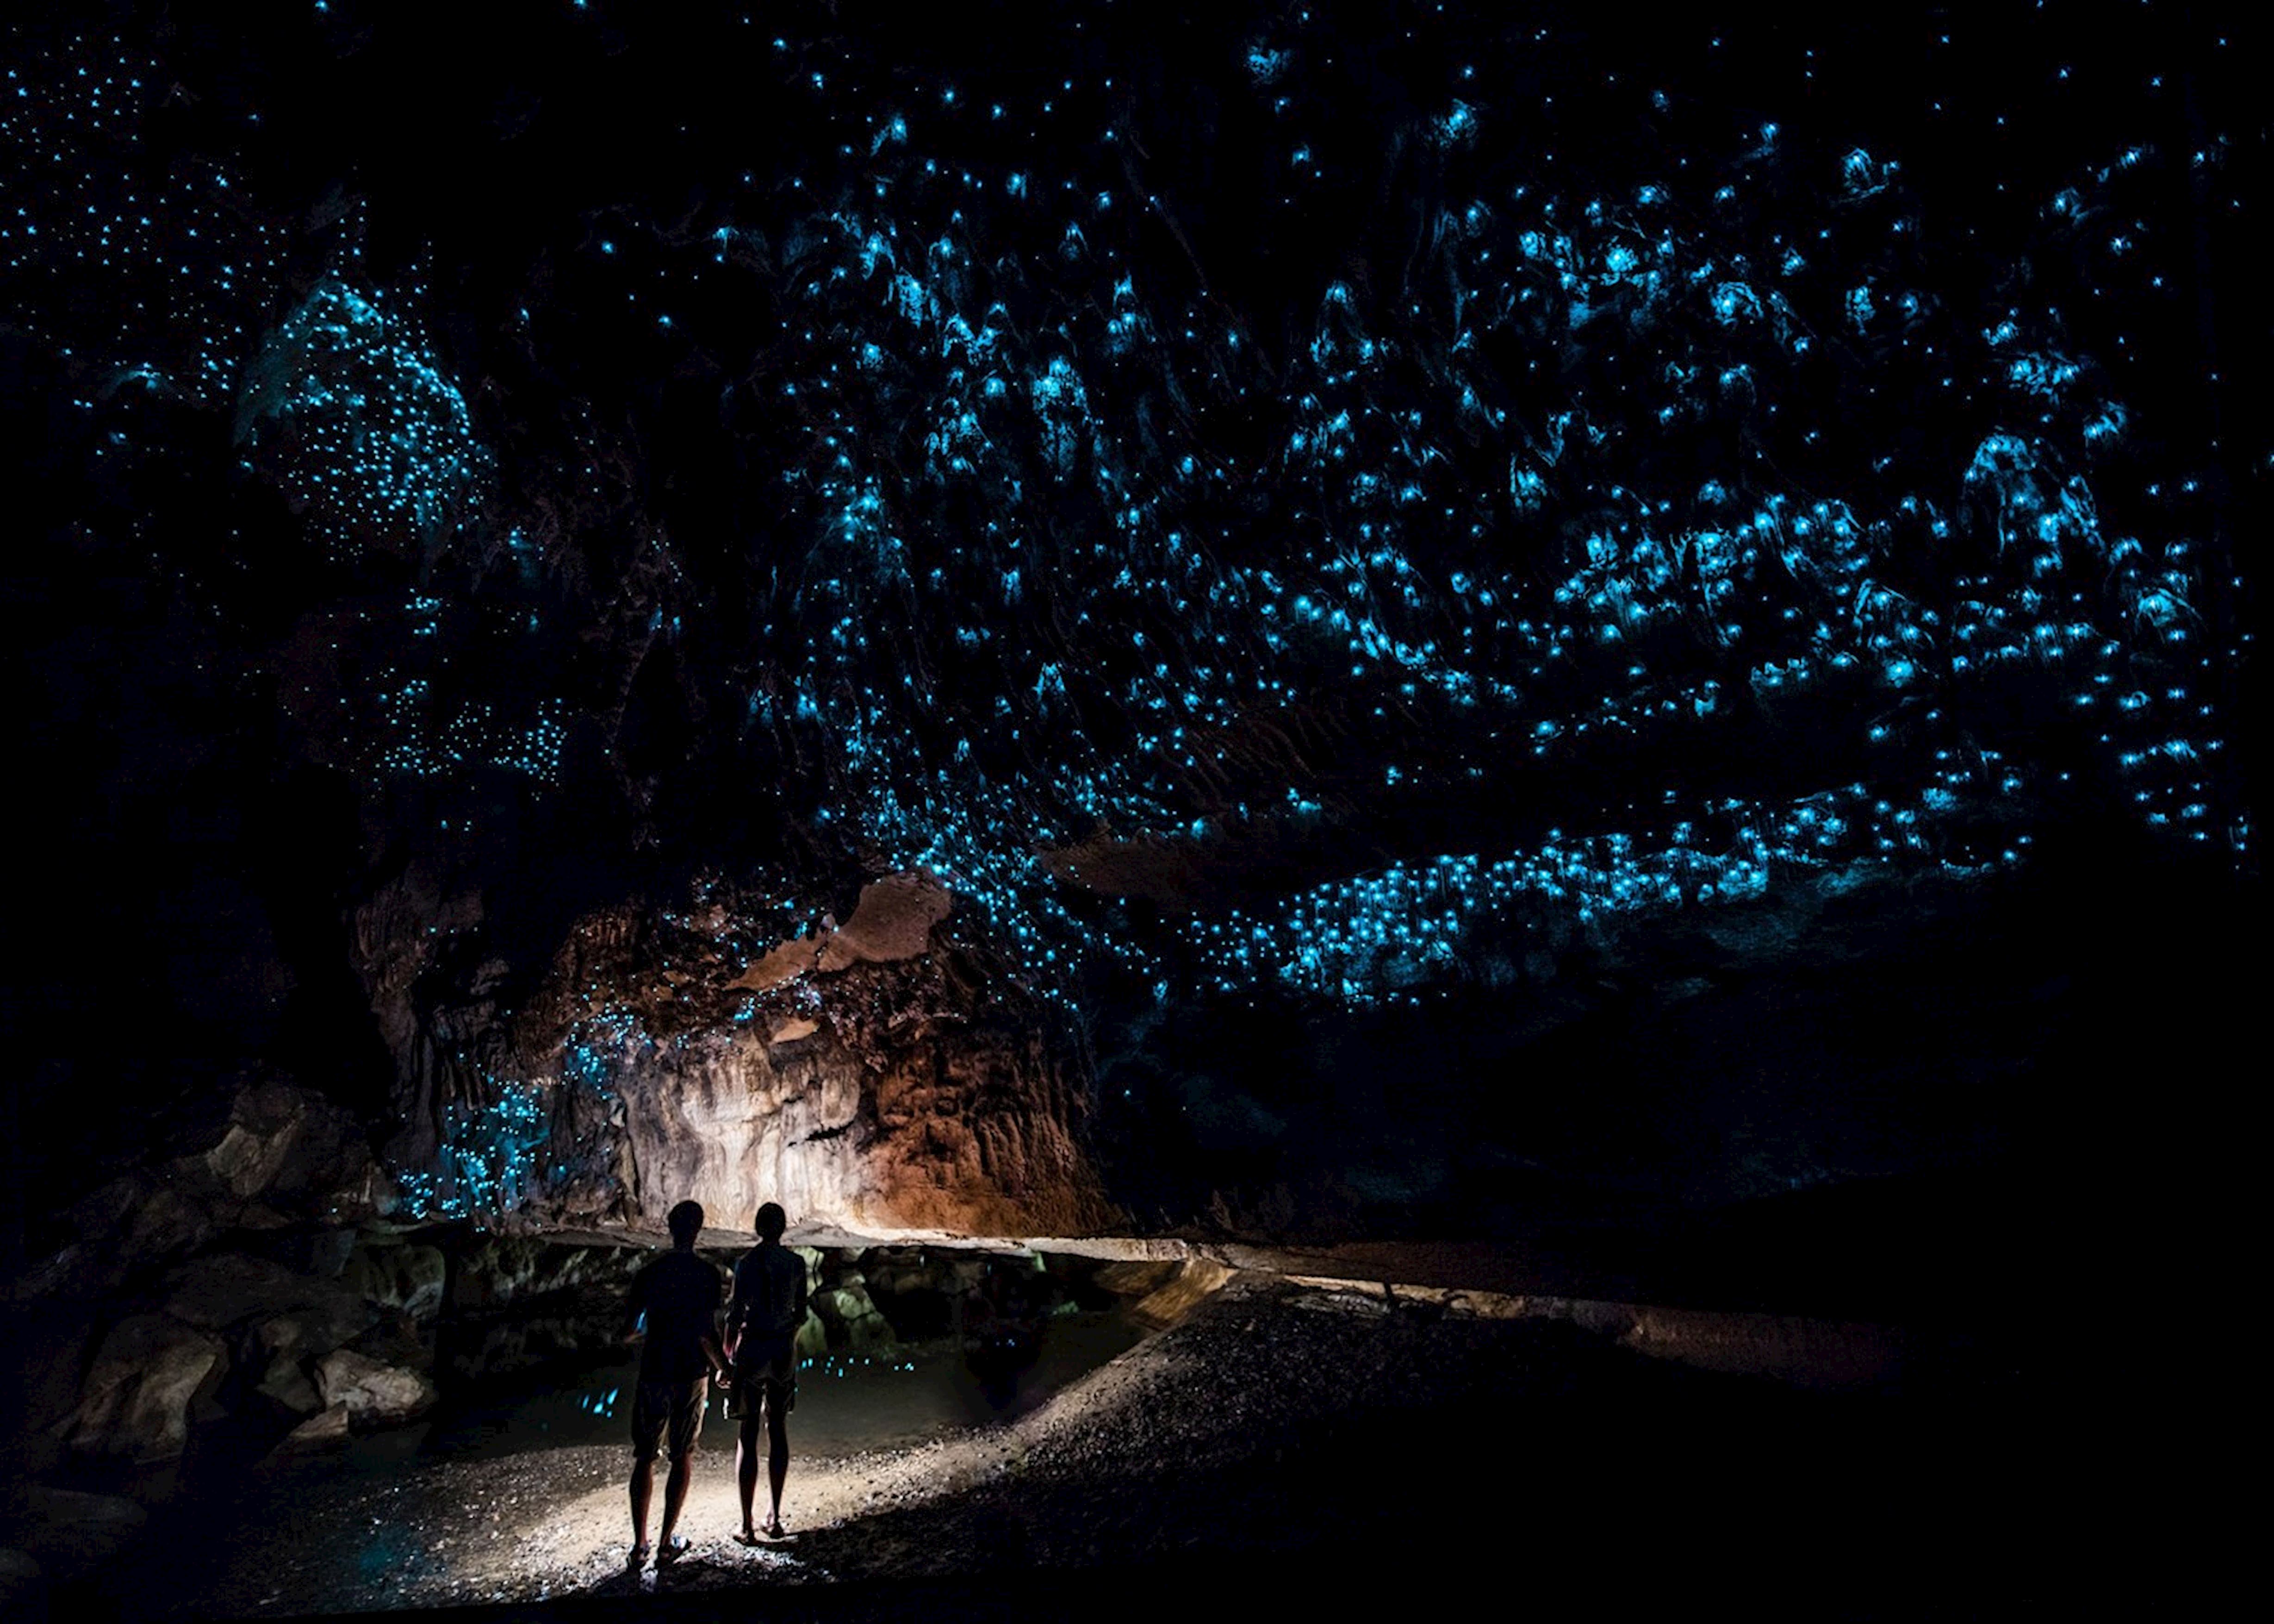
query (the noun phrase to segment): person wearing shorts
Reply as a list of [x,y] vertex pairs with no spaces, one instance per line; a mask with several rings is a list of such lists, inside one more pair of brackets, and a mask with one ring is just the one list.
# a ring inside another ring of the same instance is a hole
[[674,1248],[641,1270],[632,1282],[626,1312],[626,1340],[646,1336],[632,1409],[634,1464],[629,1492],[635,1538],[628,1565],[637,1569],[650,1555],[647,1529],[656,1456],[667,1452],[670,1463],[656,1560],[659,1567],[677,1559],[687,1545],[674,1532],[691,1481],[691,1460],[698,1440],[710,1375],[728,1373],[717,1331],[722,1293],[719,1270],[694,1252],[705,1214],[699,1204],[683,1200],[666,1217]]
[[[727,1311],[726,1350],[734,1367],[730,1405],[739,1425],[735,1468],[743,1524],[736,1538],[743,1545],[756,1545],[761,1531],[771,1539],[784,1536],[780,1508],[788,1459],[787,1420],[796,1399],[796,1336],[807,1316],[808,1274],[803,1257],[779,1244],[787,1222],[784,1208],[771,1201],[759,1207],[755,1221],[759,1243],[734,1264],[733,1294]],[[752,1522],[757,1467],[757,1436],[762,1421],[767,1432],[771,1512],[762,1531]]]

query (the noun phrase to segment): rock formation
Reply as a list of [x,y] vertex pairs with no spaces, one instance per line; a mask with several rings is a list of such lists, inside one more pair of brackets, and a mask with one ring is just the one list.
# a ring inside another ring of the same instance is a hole
[[438,991],[431,930],[388,925],[427,917],[388,904],[365,909],[360,936],[375,1006],[397,1049],[399,1108],[411,1127],[392,1147],[407,1191],[431,1211],[517,1214],[522,1222],[606,1221],[656,1230],[672,1204],[692,1198],[719,1224],[745,1228],[761,1201],[778,1200],[800,1221],[879,1236],[905,1232],[1085,1233],[1112,1217],[1081,1133],[1087,1108],[1075,1049],[1055,1038],[1048,1011],[942,931],[953,903],[948,890],[921,876],[895,876],[864,887],[847,922],[768,944],[722,905],[689,914],[628,906],[577,921],[529,998],[511,1011],[493,995],[493,969],[456,997]]

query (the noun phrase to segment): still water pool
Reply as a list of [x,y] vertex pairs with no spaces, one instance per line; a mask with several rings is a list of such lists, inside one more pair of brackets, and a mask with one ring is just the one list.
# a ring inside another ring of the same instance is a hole
[[[915,1444],[962,1427],[1015,1418],[1142,1339],[1144,1329],[1118,1309],[1061,1313],[1038,1321],[1030,1335],[990,1342],[945,1339],[813,1358],[801,1372],[789,1433],[799,1455],[830,1457]],[[639,1350],[629,1346],[619,1358],[449,1404],[425,1425],[358,1440],[353,1448],[369,1463],[411,1455],[491,1455],[571,1445],[627,1442]],[[706,1408],[703,1440],[711,1448],[731,1448],[735,1430],[723,1391],[713,1391]]]

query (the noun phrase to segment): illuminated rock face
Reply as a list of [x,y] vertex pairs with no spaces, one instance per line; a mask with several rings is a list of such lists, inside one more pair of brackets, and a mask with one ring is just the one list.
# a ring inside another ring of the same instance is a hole
[[1020,1234],[1080,1232],[1096,1227],[1108,1214],[1095,1177],[1071,1131],[1075,1098],[1040,1048],[1005,1035],[931,1032],[871,1056],[818,1037],[778,1046],[757,1033],[695,1041],[625,1076],[626,1129],[620,1156],[626,1216],[644,1227],[656,1226],[676,1200],[696,1199],[719,1227],[748,1228],[760,1202],[777,1199],[802,1222],[821,1222],[879,1236],[910,1230]]
[[538,991],[516,1011],[483,996],[419,1005],[427,933],[391,931],[377,921],[418,917],[383,904],[366,916],[381,1026],[397,1035],[403,1113],[415,1124],[393,1153],[414,1209],[629,1223],[658,1229],[676,1201],[700,1201],[715,1227],[749,1228],[758,1204],[779,1200],[795,1219],[881,1235],[914,1231],[1068,1234],[1096,1229],[1114,1216],[1081,1141],[1081,1088],[1035,1006],[979,977],[934,930],[950,917],[951,894],[922,876],[897,876],[865,887],[847,922],[756,951],[729,910],[717,906],[689,915],[623,907],[580,921]]

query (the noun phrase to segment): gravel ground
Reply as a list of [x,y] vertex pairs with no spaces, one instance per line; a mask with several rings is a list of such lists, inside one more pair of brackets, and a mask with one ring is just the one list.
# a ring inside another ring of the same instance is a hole
[[257,1477],[238,1506],[185,1511],[106,1588],[128,1619],[259,1616],[749,1590],[752,1587],[1137,1572],[1271,1559],[1322,1587],[1434,1585],[1456,1570],[1486,1574],[1513,1592],[1713,1584],[1791,1600],[1932,1595],[1942,1583],[2029,1585],[2012,1507],[2045,1471],[2025,1414],[1989,1388],[1827,1395],[1651,1361],[1562,1322],[1472,1320],[1240,1275],[1185,1320],[1077,1380],[1028,1416],[906,1448],[792,1464],[784,1510],[790,1538],[751,1550],[736,1545],[731,1437],[712,1425],[681,1527],[692,1549],[667,1571],[626,1572],[628,1448],[584,1445],[486,1459],[409,1461],[380,1472],[301,1463]]

